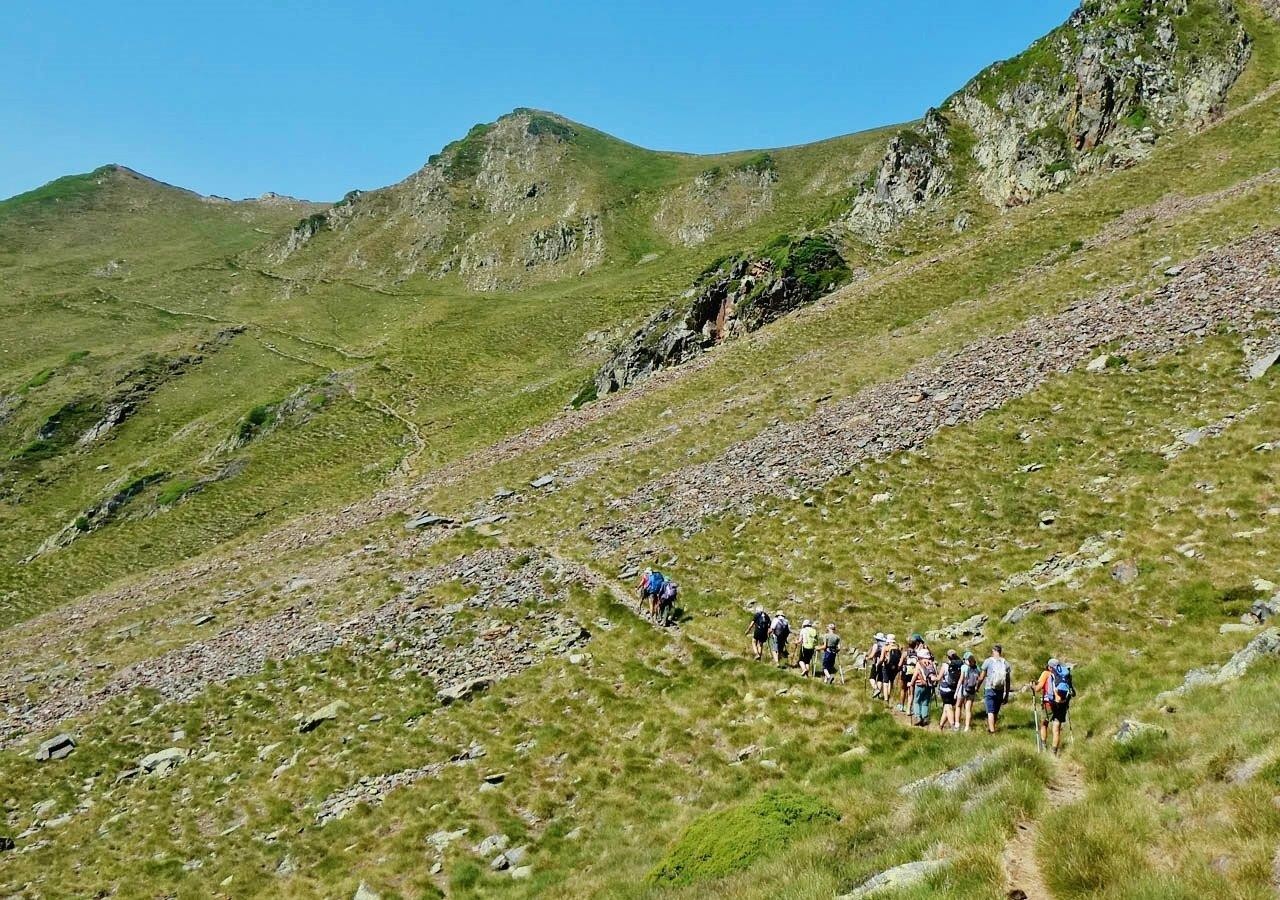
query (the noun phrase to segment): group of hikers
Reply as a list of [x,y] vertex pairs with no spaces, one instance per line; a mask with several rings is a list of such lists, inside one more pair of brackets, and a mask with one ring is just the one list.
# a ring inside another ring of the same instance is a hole
[[[910,717],[913,726],[928,728],[935,696],[941,703],[940,731],[970,731],[975,700],[982,695],[988,733],[997,733],[1002,711],[1014,693],[1012,668],[999,644],[992,645],[989,656],[979,664],[975,652],[948,650],[943,658],[937,660],[921,634],[913,633],[904,646],[898,643],[894,634],[876,633],[861,662],[872,697]],[[1063,726],[1067,724],[1071,700],[1075,695],[1071,666],[1051,657],[1035,682],[1026,686],[1032,693],[1038,746],[1060,753]],[[845,679],[839,660],[842,643],[833,623],[820,634],[816,623],[805,619],[798,634],[798,666],[801,677],[815,677],[814,656],[821,649],[821,673],[826,684]],[[761,660],[767,648],[777,666],[789,667],[791,624],[781,610],[772,617],[757,603],[746,631],[751,637],[755,659]]]
[[[970,731],[975,701],[981,693],[989,734],[998,731],[1001,713],[1013,694],[1013,672],[1000,644],[992,645],[989,656],[979,664],[975,652],[949,649],[942,659],[936,659],[921,633],[913,633],[903,646],[892,633],[877,632],[861,660],[872,697],[910,718],[915,727],[928,728],[935,695],[941,704],[940,731]],[[1069,722],[1069,708],[1075,693],[1071,666],[1051,656],[1036,681],[1025,688],[1033,692],[1033,712],[1039,746],[1060,753],[1063,727]],[[816,622],[804,619],[798,633],[798,666],[801,677],[816,677],[815,655],[821,650],[821,674],[825,683],[846,682],[840,664],[841,640],[833,623],[820,632]],[[761,604],[756,604],[745,633],[751,636],[754,658],[761,661],[767,648],[776,666],[790,667],[791,622],[781,610],[771,617]],[[660,571],[647,567],[642,574],[640,593],[642,612],[664,627],[673,625],[679,586]]]

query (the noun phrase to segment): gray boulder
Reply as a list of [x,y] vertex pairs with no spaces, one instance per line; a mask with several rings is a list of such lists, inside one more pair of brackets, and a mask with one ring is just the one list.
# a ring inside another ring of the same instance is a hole
[[162,774],[182,763],[189,757],[189,751],[182,748],[173,747],[155,752],[144,757],[139,762],[139,768],[148,773],[155,774]]
[[1115,564],[1110,571],[1111,578],[1122,585],[1126,585],[1131,583],[1137,579],[1139,572],[1137,565],[1133,560],[1124,560]]
[[428,513],[422,513],[412,518],[406,522],[405,527],[408,531],[437,526],[445,526],[457,524],[455,519],[444,516]]
[[491,686],[493,679],[488,677],[478,677],[449,686],[437,692],[437,700],[443,705],[449,705],[456,702],[470,699],[477,694],[486,690]]
[[1143,737],[1150,735],[1163,737],[1167,734],[1164,728],[1135,720],[1124,720],[1113,737],[1114,741],[1121,744],[1126,744]]
[[381,894],[375,891],[362,881],[353,896],[353,900],[381,900]]
[[926,632],[924,636],[931,643],[947,641],[955,641],[968,637],[980,640],[985,626],[990,617],[984,614],[977,614],[961,622],[956,623],[937,630]]
[[947,771],[912,782],[900,788],[899,793],[904,796],[912,796],[935,787],[947,792],[956,790],[969,778],[998,756],[997,751],[978,755],[957,767]]
[[1280,361],[1280,348],[1279,348],[1260,355],[1249,365],[1248,376],[1250,380],[1257,380],[1261,378],[1274,366]]
[[1181,686],[1163,694],[1157,699],[1163,699],[1182,694],[1195,687],[1220,685],[1239,679],[1255,663],[1266,656],[1280,655],[1280,628],[1272,627],[1259,633],[1243,648],[1235,654],[1222,666],[1216,669],[1210,668],[1195,669],[1187,673]]
[[345,702],[338,700],[330,703],[314,711],[302,719],[298,727],[299,732],[306,733],[314,730],[325,721],[334,719],[348,707]]
[[1051,615],[1066,610],[1069,605],[1059,602],[1048,603],[1036,600],[1032,600],[1019,605],[1007,611],[1001,621],[1005,624],[1018,624],[1031,615]]
[[35,755],[35,759],[40,762],[63,759],[70,755],[76,747],[76,742],[70,734],[63,733],[48,739],[40,744]]
[[510,838],[504,834],[494,834],[486,837],[477,845],[473,848],[475,853],[480,856],[487,856],[493,853],[498,853],[506,849],[510,843]]
[[840,896],[836,900],[858,900],[891,891],[898,891],[921,885],[933,874],[946,867],[948,863],[944,860],[920,860],[895,867],[880,873],[873,877],[851,892]]

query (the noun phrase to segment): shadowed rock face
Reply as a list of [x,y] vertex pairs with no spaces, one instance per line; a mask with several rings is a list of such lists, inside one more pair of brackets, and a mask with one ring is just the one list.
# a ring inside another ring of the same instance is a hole
[[812,235],[797,240],[777,243],[756,254],[733,257],[702,277],[679,306],[670,306],[657,313],[621,345],[597,373],[593,384],[598,397],[621,389],[662,368],[680,363],[727,339],[746,334],[813,301],[848,280],[850,273],[841,255],[825,237]]

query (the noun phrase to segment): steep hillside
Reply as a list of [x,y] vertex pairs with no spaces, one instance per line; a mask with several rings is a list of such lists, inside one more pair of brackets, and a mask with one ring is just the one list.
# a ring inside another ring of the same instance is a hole
[[[639,150],[552,115],[523,110],[471,133],[403,183],[324,208],[215,203],[117,171],[81,177],[0,205],[1,305],[19,326],[0,337],[0,745],[0,894],[21,896],[574,897],[918,897],[1265,897],[1280,888],[1280,763],[1267,710],[1280,684],[1280,333],[1280,19],[1269,2],[1093,0],[1024,55],[990,68],[917,123],[804,147],[707,159]],[[935,652],[1003,644],[1021,686],[1053,655],[1073,663],[1078,690],[1062,756],[1036,752],[1031,695],[1016,693],[998,735],[920,729],[869,697],[857,654],[882,630],[925,633]],[[842,674],[831,686],[752,659],[744,632],[753,602],[840,629]],[[658,628],[636,606],[636,575],[653,564],[681,584],[675,627]]]

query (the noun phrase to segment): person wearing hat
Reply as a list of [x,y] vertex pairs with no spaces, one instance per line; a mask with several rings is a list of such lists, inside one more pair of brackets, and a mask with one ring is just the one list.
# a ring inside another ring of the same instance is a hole
[[885,642],[885,635],[878,631],[873,638],[873,642],[866,655],[866,662],[870,691],[872,698],[878,698],[880,686],[879,677],[879,669]]
[[946,657],[939,674],[938,693],[942,706],[940,729],[945,731],[949,727],[957,731],[959,730],[958,697],[963,664],[956,650],[952,649],[947,651]]
[[927,727],[929,722],[931,702],[937,682],[937,670],[928,647],[920,644],[916,652],[916,664],[912,678],[912,724],[918,727]]
[[976,655],[971,651],[966,651],[961,668],[959,681],[957,715],[957,724],[965,733],[970,730],[975,697],[981,677],[981,670],[976,659]]
[[887,705],[893,703],[893,687],[897,679],[902,660],[902,650],[897,644],[895,635],[890,633],[886,635],[885,643],[881,658],[882,660],[880,676],[880,682],[881,688],[880,695]]
[[1041,744],[1049,746],[1049,735],[1052,731],[1052,750],[1056,756],[1060,751],[1062,726],[1067,720],[1071,698],[1074,694],[1070,669],[1055,658],[1050,658],[1035,684],[1033,689],[1043,704],[1044,716],[1039,723]]
[[769,641],[775,665],[785,668],[788,664],[788,643],[791,626],[783,611],[779,610],[775,615],[769,631]]
[[799,635],[799,665],[801,677],[811,677],[813,673],[812,663],[818,640],[818,631],[811,620],[804,619]]
[[822,638],[823,654],[823,677],[825,682],[829,684],[834,682],[837,671],[836,661],[840,648],[840,639],[837,634],[834,624],[828,624],[826,631]]

